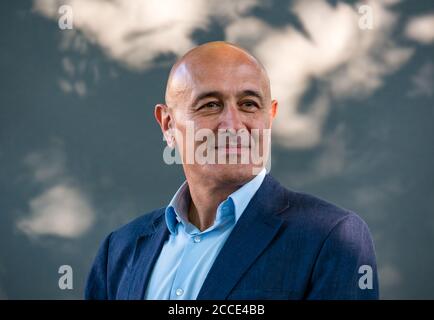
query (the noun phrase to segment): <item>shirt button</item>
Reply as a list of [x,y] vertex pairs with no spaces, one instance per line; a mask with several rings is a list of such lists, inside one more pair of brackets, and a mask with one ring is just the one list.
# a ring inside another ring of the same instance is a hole
[[176,293],[177,296],[180,296],[184,293],[183,289],[179,288],[178,288],[175,293]]
[[200,236],[195,236],[193,239],[193,240],[195,243],[199,243],[201,240]]

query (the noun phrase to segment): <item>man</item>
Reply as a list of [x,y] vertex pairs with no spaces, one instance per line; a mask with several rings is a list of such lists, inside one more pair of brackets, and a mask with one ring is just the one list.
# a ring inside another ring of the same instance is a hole
[[[271,100],[269,79],[263,66],[250,54],[237,46],[223,42],[212,42],[194,48],[176,62],[169,75],[164,103],[155,106],[155,115],[170,148],[176,147],[182,160],[186,181],[179,189],[168,206],[144,215],[109,235],[102,244],[88,278],[85,295],[89,299],[378,299],[378,286],[374,248],[367,225],[354,213],[307,194],[287,190],[265,171],[270,141],[268,134],[277,111],[277,100]],[[194,134],[203,129],[202,140],[188,138],[192,125]],[[197,152],[206,139],[204,153]],[[244,134],[252,139],[241,139]],[[255,157],[253,150],[260,151]],[[205,159],[197,159],[206,154]]]

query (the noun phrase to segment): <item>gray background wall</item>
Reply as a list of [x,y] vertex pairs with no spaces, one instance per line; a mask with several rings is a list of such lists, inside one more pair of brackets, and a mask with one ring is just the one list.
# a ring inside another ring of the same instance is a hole
[[[311,193],[357,212],[368,223],[375,240],[380,276],[382,298],[434,298],[434,218],[433,31],[434,7],[431,1],[381,1],[374,5],[374,29],[365,31],[355,26],[358,6],[355,2],[325,1],[294,2],[278,1],[185,1],[176,5],[168,1],[150,1],[142,7],[134,1],[70,1],[74,14],[74,30],[60,30],[58,9],[65,1],[1,1],[0,8],[0,299],[65,299],[82,297],[85,278],[100,242],[107,233],[139,215],[166,204],[183,180],[182,167],[165,165],[162,158],[163,143],[159,129],[153,118],[153,105],[164,100],[164,87],[171,63],[191,46],[211,40],[230,40],[245,46],[263,60],[272,75],[272,85],[280,101],[280,123],[273,141],[272,174],[288,188]],[[58,289],[58,268],[66,263],[74,269],[74,290]],[[332,39],[343,39],[348,48],[342,49]],[[306,65],[308,54],[312,54],[308,71]],[[137,28],[129,23],[137,20]],[[344,31],[354,32],[349,37]]]

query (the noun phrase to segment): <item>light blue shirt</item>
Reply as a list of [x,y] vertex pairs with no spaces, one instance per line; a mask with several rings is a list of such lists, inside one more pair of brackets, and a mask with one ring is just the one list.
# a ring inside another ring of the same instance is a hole
[[165,242],[152,272],[145,294],[145,299],[174,300],[192,300],[196,298],[211,267],[229,235],[253,196],[263,182],[266,172],[264,168],[257,176],[237,190],[218,206],[214,224],[207,229],[202,231],[188,221],[188,210],[191,199],[187,182],[180,187],[172,199],[165,212],[166,223],[170,232],[169,239]]

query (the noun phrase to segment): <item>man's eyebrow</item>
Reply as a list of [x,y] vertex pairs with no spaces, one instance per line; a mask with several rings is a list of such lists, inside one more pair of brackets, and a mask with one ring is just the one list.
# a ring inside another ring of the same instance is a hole
[[199,101],[206,98],[213,97],[221,98],[223,95],[221,92],[217,91],[205,91],[207,92],[200,93],[194,100],[192,106],[196,106]]
[[263,102],[263,98],[262,94],[258,91],[249,89],[245,90],[244,90],[238,95],[241,96],[251,96],[255,97],[259,99],[262,104]]
[[[200,93],[194,100],[192,105],[195,106],[199,101],[203,99],[213,97],[220,98],[224,95],[221,92],[217,91],[205,91],[207,92]],[[248,89],[241,91],[238,95],[238,97],[251,96],[255,97],[259,99],[262,104],[264,99],[260,92],[252,89]]]

